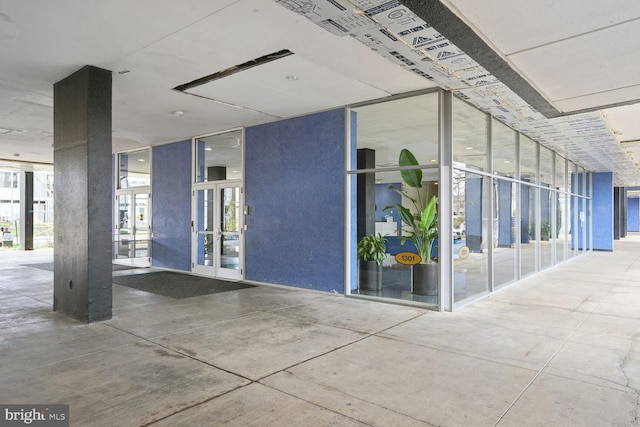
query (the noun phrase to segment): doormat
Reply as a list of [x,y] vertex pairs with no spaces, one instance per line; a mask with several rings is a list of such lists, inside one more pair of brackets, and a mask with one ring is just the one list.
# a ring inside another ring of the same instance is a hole
[[172,272],[152,272],[148,273],[125,275],[113,277],[113,283],[155,294],[169,297],[179,299],[255,287],[241,282],[233,282]]
[[[54,264],[52,261],[51,263],[26,264],[22,266],[27,267],[37,268],[50,271],[54,271]],[[133,269],[138,268],[146,268],[144,267],[140,267],[121,265],[116,264],[112,264],[112,271],[123,270]]]

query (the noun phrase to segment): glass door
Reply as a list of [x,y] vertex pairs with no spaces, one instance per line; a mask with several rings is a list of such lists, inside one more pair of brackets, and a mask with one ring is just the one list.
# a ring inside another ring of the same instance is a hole
[[138,189],[119,191],[116,195],[116,226],[114,238],[114,255],[116,263],[143,267],[151,266],[151,253],[150,202],[150,195],[147,190]]
[[225,279],[242,280],[243,241],[242,236],[242,185],[240,181],[226,181],[217,183],[206,183],[198,186],[194,189],[193,248],[193,256],[192,267],[194,273]]

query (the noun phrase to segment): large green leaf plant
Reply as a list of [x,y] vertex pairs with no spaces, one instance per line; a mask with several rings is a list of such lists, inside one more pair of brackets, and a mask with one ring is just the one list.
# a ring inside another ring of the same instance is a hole
[[[423,264],[433,263],[431,255],[434,243],[438,236],[438,218],[436,210],[437,200],[435,195],[429,200],[421,193],[423,173],[421,169],[401,170],[401,175],[406,186],[417,189],[411,193],[407,190],[399,189],[392,185],[388,187],[412,203],[413,210],[400,204],[385,207],[384,210],[397,209],[404,225],[403,230],[405,234],[400,241],[403,246],[407,239],[414,243]],[[404,148],[399,155],[399,167],[418,166],[418,162],[412,152]]]

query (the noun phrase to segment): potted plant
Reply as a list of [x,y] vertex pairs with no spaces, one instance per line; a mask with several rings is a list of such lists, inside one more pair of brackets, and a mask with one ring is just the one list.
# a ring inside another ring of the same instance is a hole
[[377,291],[382,289],[382,262],[386,256],[386,239],[379,233],[363,237],[359,242],[357,248],[357,252],[359,260],[359,289],[364,290],[372,290]]
[[[403,182],[408,188],[398,189],[391,185],[389,187],[411,203],[412,210],[401,204],[385,207],[384,210],[395,208],[399,211],[403,226],[404,235],[400,241],[403,246],[408,239],[415,245],[417,252],[421,259],[420,263],[413,266],[413,293],[432,296],[438,294],[438,264],[432,257],[433,246],[438,236],[437,196],[428,199],[421,191],[423,174],[421,169],[400,170]],[[420,165],[414,156],[408,149],[403,149],[399,156],[399,167]]]

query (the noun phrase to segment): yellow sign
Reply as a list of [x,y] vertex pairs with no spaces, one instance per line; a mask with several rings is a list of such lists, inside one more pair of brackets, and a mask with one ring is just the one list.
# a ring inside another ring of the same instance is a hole
[[421,257],[417,254],[409,252],[402,252],[395,255],[395,258],[398,263],[406,265],[414,265],[420,263],[421,259]]
[[460,259],[466,259],[469,255],[469,248],[466,246],[462,246],[464,247],[460,247],[458,254],[458,255]]

